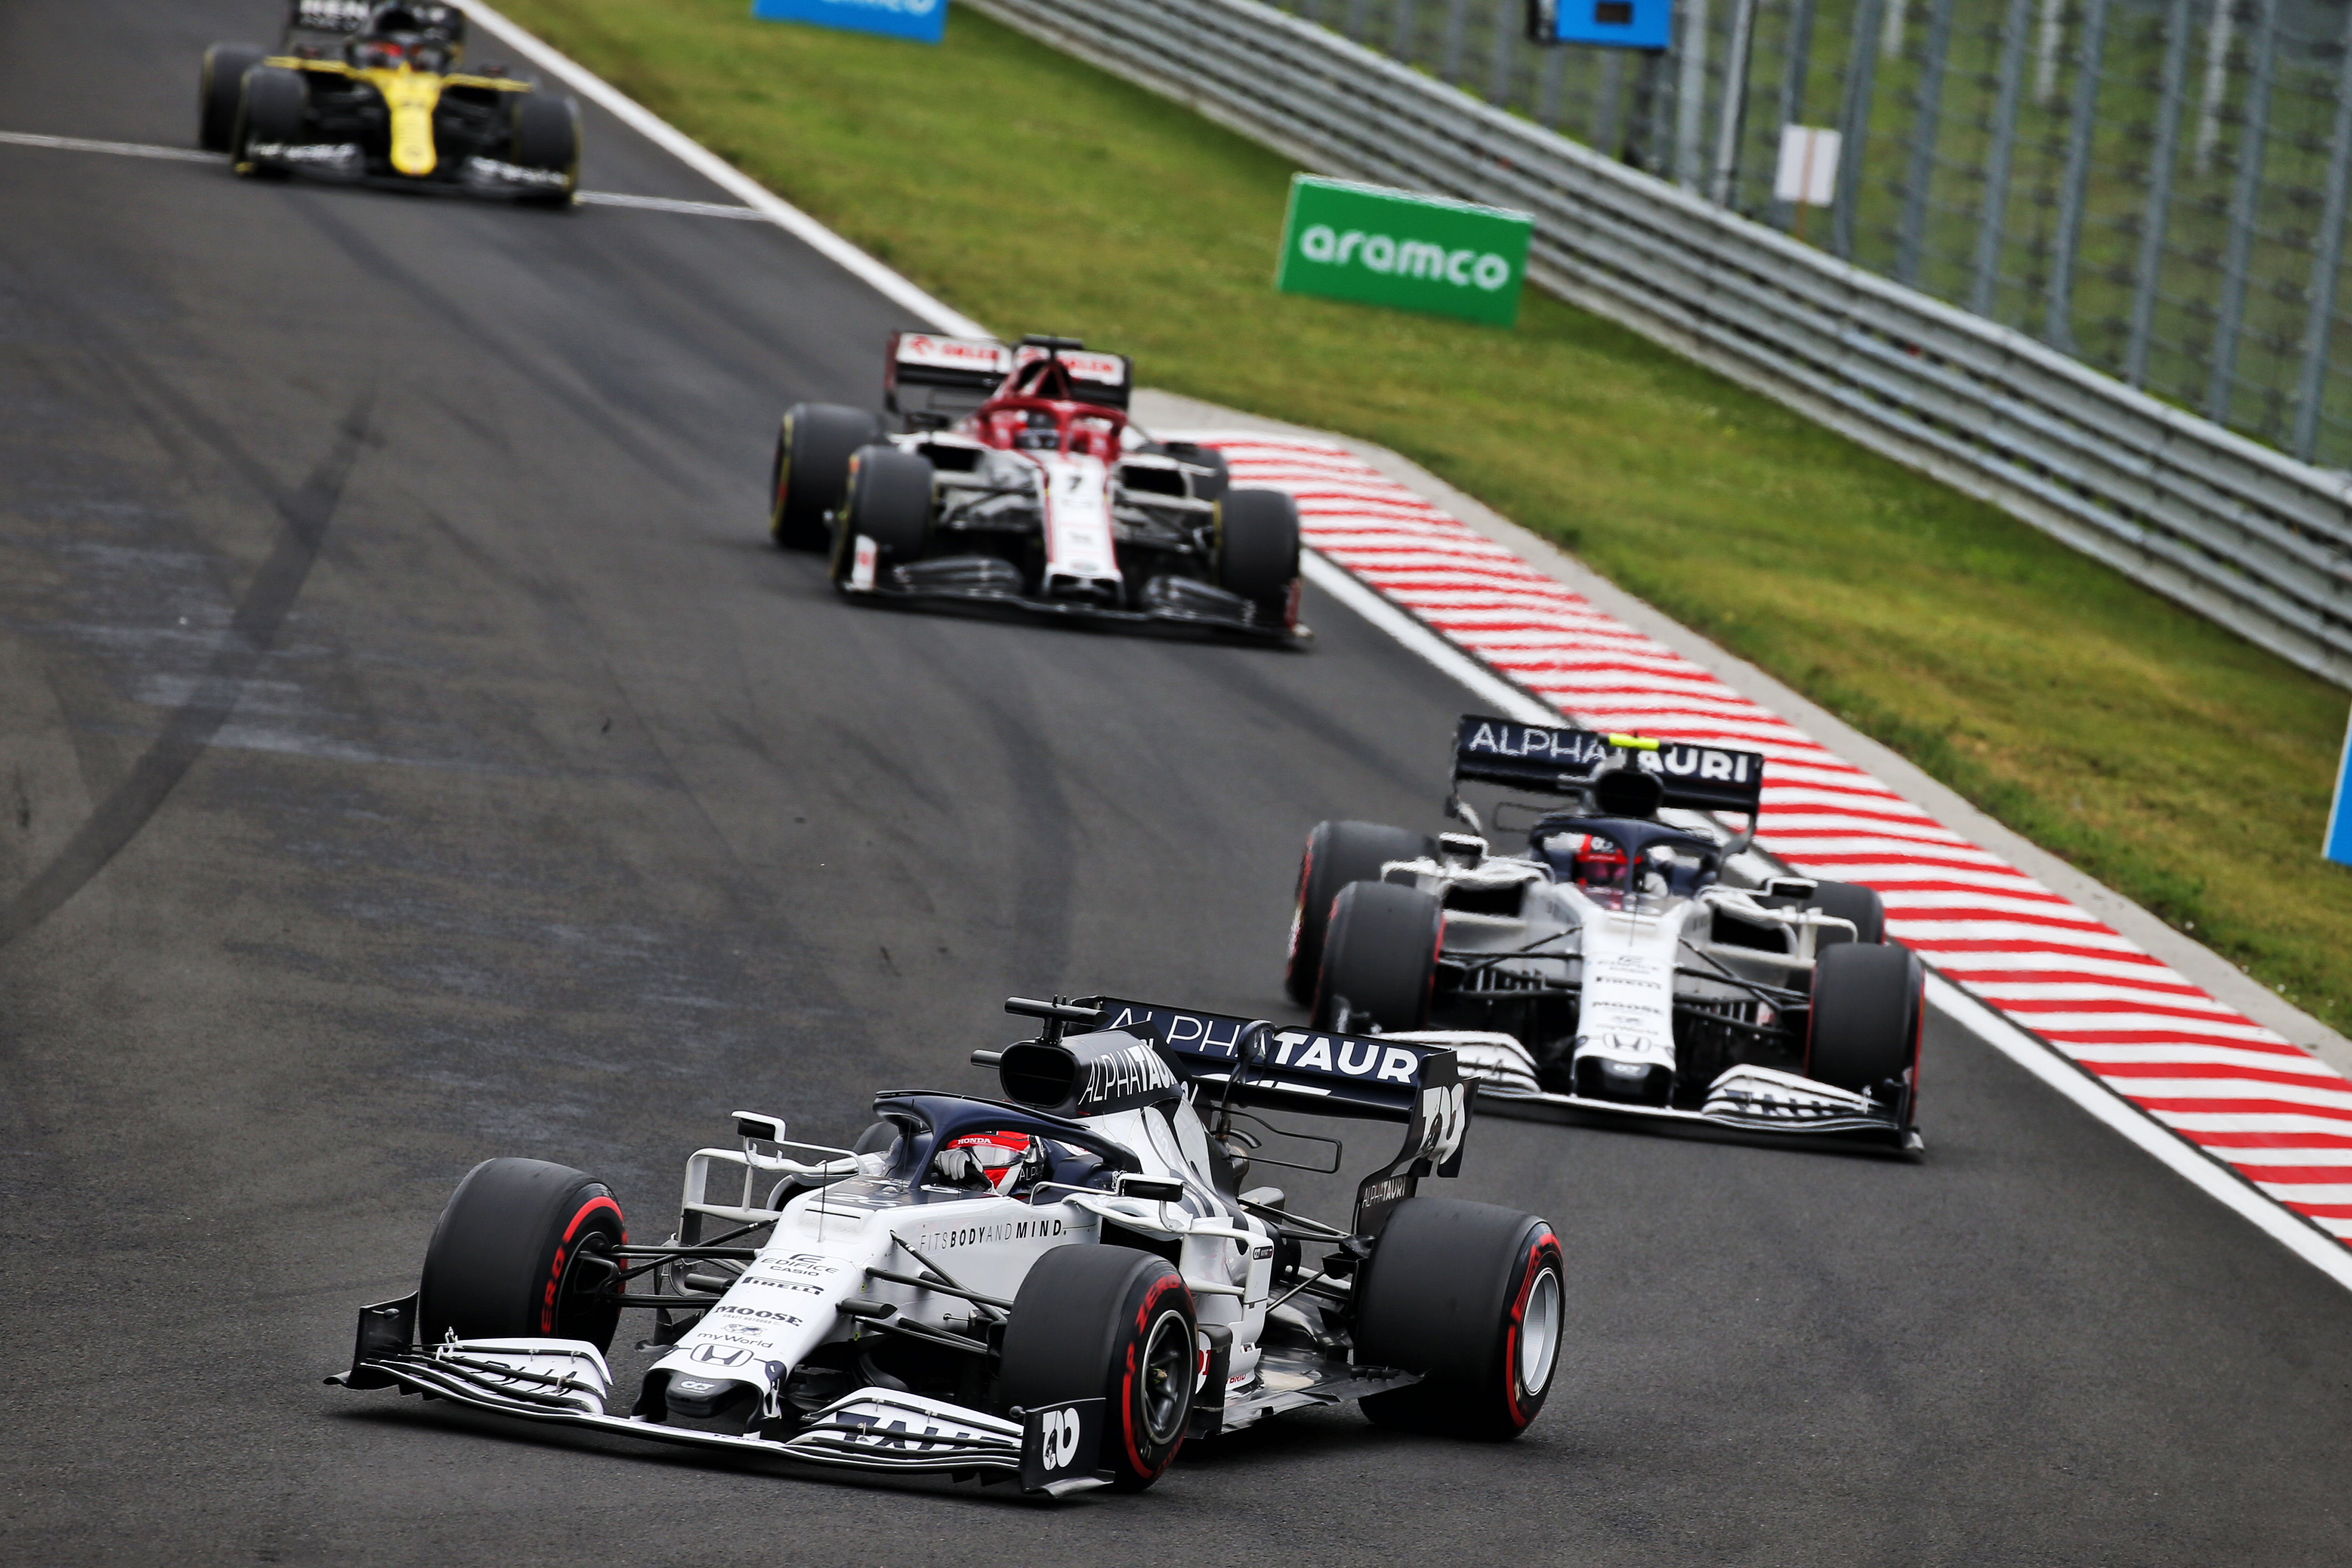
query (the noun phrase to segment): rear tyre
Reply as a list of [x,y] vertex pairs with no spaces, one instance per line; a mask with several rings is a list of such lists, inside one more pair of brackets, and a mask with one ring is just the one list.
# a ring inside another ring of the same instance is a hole
[[1565,1274],[1561,1247],[1550,1226],[1540,1218],[1491,1205],[1416,1196],[1396,1206],[1358,1283],[1354,1340],[1358,1363],[1391,1366],[1423,1374],[1420,1384],[1362,1399],[1365,1415],[1381,1426],[1492,1440],[1518,1436],[1542,1408],[1558,1369],[1563,1335]]
[[240,165],[249,161],[249,149],[256,144],[288,144],[301,141],[307,116],[308,86],[300,71],[258,64],[243,74],[231,154]]
[[877,572],[921,557],[929,544],[933,491],[933,469],[929,460],[884,443],[859,447],[851,459],[846,498],[842,506],[833,542],[831,577],[837,585],[849,583],[854,569],[856,540],[862,536],[873,540],[877,549]]
[[1097,1396],[1107,1401],[1101,1458],[1118,1490],[1147,1489],[1173,1462],[1190,1419],[1196,1369],[1197,1321],[1192,1299],[1175,1268],[1155,1255],[1118,1246],[1073,1245],[1048,1251],[1035,1263],[1015,1294],[1004,1339],[999,1385],[1003,1405],[1032,1408]]
[[199,146],[206,152],[227,153],[233,144],[244,74],[267,58],[267,51],[257,47],[230,43],[215,43],[206,49],[201,68]]
[[[1333,901],[1314,1006],[1316,1027],[1360,1031],[1373,1027],[1387,1033],[1418,1030],[1427,1026],[1444,921],[1440,898],[1418,888],[1383,882],[1358,881],[1344,887]],[[1343,1002],[1348,1014],[1344,1025],[1339,1016]]]
[[1840,882],[1822,882],[1808,900],[1806,907],[1830,916],[1853,921],[1859,938],[1851,940],[1842,931],[1822,930],[1816,935],[1816,949],[1856,940],[1864,944],[1878,944],[1885,941],[1885,910],[1880,895],[1869,887]]
[[1914,1094],[1924,1000],[1924,969],[1915,955],[1900,945],[1842,943],[1820,952],[1813,973],[1806,1076],[1838,1088],[1869,1094],[1885,1105],[1909,1112],[1909,1097]]
[[831,517],[846,494],[850,458],[862,447],[883,441],[886,430],[879,416],[865,410],[840,405],[800,404],[791,408],[782,418],[769,486],[771,535],[781,548],[815,552],[825,547]]
[[580,1263],[583,1253],[604,1252],[625,1242],[625,1218],[610,1190],[577,1170],[541,1161],[504,1157],[486,1162],[466,1175],[445,1209],[427,1247],[417,1303],[420,1342],[428,1348],[453,1332],[457,1338],[560,1338],[584,1341],[602,1352],[609,1347],[622,1310],[596,1294],[612,1271]]
[[1296,623],[1300,525],[1295,500],[1280,491],[1236,489],[1226,492],[1219,503],[1215,528],[1217,584],[1252,605],[1254,626],[1287,627]]
[[1221,450],[1190,442],[1173,441],[1166,444],[1165,448],[1169,455],[1184,463],[1210,468],[1210,474],[1192,476],[1192,499],[1213,502],[1222,499],[1230,489],[1230,471],[1227,460]]
[[560,186],[522,199],[546,205],[568,205],[577,188],[582,149],[581,119],[576,102],[569,98],[551,98],[534,93],[516,95],[509,161],[520,167],[562,174],[564,183]]
[[1382,867],[1389,862],[1434,858],[1434,839],[1402,828],[1356,821],[1325,821],[1310,831],[1300,864],[1285,980],[1286,993],[1303,1006],[1313,1004],[1333,899],[1350,882],[1380,879]]

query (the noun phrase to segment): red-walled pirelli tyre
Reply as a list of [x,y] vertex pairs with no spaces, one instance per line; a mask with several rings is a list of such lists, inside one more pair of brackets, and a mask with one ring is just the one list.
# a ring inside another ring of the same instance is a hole
[[1378,880],[1386,863],[1434,857],[1436,845],[1432,837],[1399,827],[1358,821],[1325,821],[1310,831],[1300,862],[1285,984],[1286,993],[1300,1005],[1313,1005],[1332,901],[1342,888],[1355,881]]
[[1812,976],[1806,1075],[1827,1084],[1870,1094],[1893,1110],[1906,1108],[1916,1092],[1916,1068],[1924,1008],[1924,965],[1906,949],[1895,944],[1870,945],[1843,942],[1820,952]]
[[999,1386],[1003,1405],[1028,1408],[1098,1396],[1107,1400],[1100,1463],[1113,1473],[1116,1489],[1143,1490],[1164,1472],[1181,1447],[1190,1417],[1196,1371],[1197,1322],[1192,1297],[1175,1268],[1156,1255],[1116,1245],[1072,1245],[1048,1251],[1032,1268],[1016,1293],[1005,1334]]
[[581,1255],[625,1243],[625,1217],[609,1190],[580,1171],[538,1160],[502,1157],[478,1165],[459,1183],[429,1242],[420,1285],[417,1321],[421,1343],[430,1347],[453,1331],[461,1339],[551,1337],[585,1341],[603,1352],[612,1342],[621,1308],[595,1297],[611,1270],[580,1264]]
[[1389,1033],[1421,1029],[1427,1025],[1444,922],[1443,906],[1436,894],[1400,884],[1360,880],[1342,889],[1332,903],[1315,1003],[1315,1024],[1321,1028],[1340,1029],[1339,1009],[1343,1000],[1349,1013],[1344,1027],[1359,1034],[1373,1026]]
[[886,439],[882,418],[869,411],[841,405],[800,403],[787,411],[781,424],[769,489],[771,536],[781,548],[808,551],[823,550],[827,543],[830,515],[842,502],[847,489],[851,456],[862,447]]
[[1365,1415],[1382,1426],[1491,1440],[1516,1438],[1541,1410],[1558,1371],[1564,1331],[1565,1269],[1559,1241],[1546,1220],[1491,1205],[1416,1195],[1397,1205],[1362,1271],[1353,1337],[1359,1364],[1391,1366],[1423,1374],[1422,1383],[1362,1400]]

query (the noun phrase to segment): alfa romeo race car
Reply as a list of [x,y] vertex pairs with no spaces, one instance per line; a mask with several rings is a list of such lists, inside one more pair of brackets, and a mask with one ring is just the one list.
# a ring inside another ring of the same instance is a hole
[[832,581],[851,598],[992,605],[1080,620],[1201,626],[1281,643],[1302,643],[1310,634],[1299,623],[1299,521],[1294,500],[1282,491],[1229,488],[1223,458],[1211,447],[1149,439],[1128,418],[1132,364],[1126,356],[1086,351],[1079,340],[1031,336],[1016,345],[906,331],[891,334],[885,405],[906,420],[907,433],[890,436],[880,415],[842,405],[798,404],[784,416],[771,474],[770,528],[778,545],[790,549],[829,549]]
[[[1872,889],[1782,875],[1751,847],[1766,759],[1757,753],[1468,715],[1459,722],[1447,812],[1471,831],[1437,837],[1362,822],[1322,822],[1309,835],[1299,874],[1286,981],[1292,997],[1313,1007],[1316,1026],[1452,1048],[1490,1108],[1637,1115],[1762,1131],[1849,1135],[1914,1151],[1923,1147],[1915,1117],[1925,970],[1906,949],[1885,942],[1884,907]],[[1495,855],[1458,786],[1467,779],[1557,798],[1535,812],[1523,855]],[[1714,813],[1745,814],[1747,827],[1732,835]]]
[[[1281,1411],[1354,1400],[1379,1424],[1493,1438],[1517,1436],[1544,1405],[1559,1359],[1565,1282],[1561,1246],[1545,1220],[1491,1205],[1420,1195],[1420,1179],[1460,1170],[1470,1094],[1449,1049],[1098,997],[1007,1002],[1007,1011],[1042,1020],[1038,1037],[971,1058],[996,1069],[1003,1100],[911,1089],[877,1095],[875,1123],[851,1150],[791,1141],[781,1118],[738,1111],[739,1149],[704,1148],[689,1156],[677,1226],[660,1244],[633,1243],[612,1192],[580,1171],[532,1159],[492,1159],[463,1179],[433,1232],[415,1293],[361,1310],[352,1367],[328,1380],[356,1390],[389,1387],[516,1417],[856,1470],[943,1473],[1055,1495],[1100,1485],[1139,1490],[1163,1473],[1185,1440],[1232,1432]],[[1360,1183],[1346,1226],[1295,1215],[1279,1188],[1244,1185],[1252,1163],[1336,1171],[1340,1144],[1270,1122],[1273,1108],[1402,1124],[1402,1146]],[[632,1394],[619,1393],[605,1354],[625,1310],[653,1314],[644,1350],[660,1352]]]
[[580,116],[573,100],[546,95],[499,65],[461,71],[467,24],[458,6],[419,0],[292,0],[283,40],[275,53],[251,45],[215,43],[205,53],[200,87],[200,145],[230,153],[240,174],[294,173],[415,187],[457,189],[567,205],[577,184],[581,151]]

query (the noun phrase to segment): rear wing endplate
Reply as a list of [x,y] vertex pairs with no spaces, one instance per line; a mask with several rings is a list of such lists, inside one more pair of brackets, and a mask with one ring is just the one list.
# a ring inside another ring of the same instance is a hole
[[1581,793],[1599,773],[1613,768],[1633,768],[1655,776],[1664,787],[1664,805],[1691,810],[1724,810],[1758,815],[1766,758],[1759,752],[1564,727],[1549,727],[1474,714],[1461,717],[1454,752],[1453,777],[1561,795]]
[[[359,33],[365,26],[379,0],[289,0],[287,33],[303,32],[347,37]],[[465,43],[465,17],[460,6],[428,0],[407,0],[405,6],[426,29],[437,32],[455,45]]]

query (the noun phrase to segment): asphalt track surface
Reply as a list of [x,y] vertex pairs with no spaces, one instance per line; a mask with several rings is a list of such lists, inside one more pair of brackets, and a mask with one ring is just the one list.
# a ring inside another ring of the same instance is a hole
[[[0,1550],[11,1563],[539,1563],[1288,1562],[2316,1563],[2344,1561],[2352,1298],[1954,1026],[1930,1033],[1922,1163],[1720,1140],[1481,1120],[1458,1193],[1541,1211],[1560,1226],[1574,1268],[1567,1365],[1535,1430],[1499,1449],[1389,1436],[1348,1410],[1289,1418],[1185,1458],[1152,1493],[1044,1508],[943,1482],[849,1482],[540,1432],[319,1384],[347,1352],[354,1306],[405,1290],[450,1185],[492,1153],[560,1158],[610,1180],[644,1235],[665,1229],[682,1161],[739,1106],[783,1112],[808,1137],[854,1134],[875,1089],[989,1087],[964,1053],[1012,1037],[1003,994],[1101,988],[1284,1018],[1277,963],[1297,842],[1321,816],[1433,822],[1456,689],[1326,600],[1310,655],[852,609],[761,536],[759,499],[776,413],[796,398],[872,402],[891,308],[766,226],[604,208],[567,214],[236,180],[219,168],[0,146],[0,1243],[7,1258]],[[274,5],[15,0],[0,10],[0,129],[185,145],[202,45],[267,33]],[[725,199],[617,126],[591,115],[589,182],[603,190]]]

